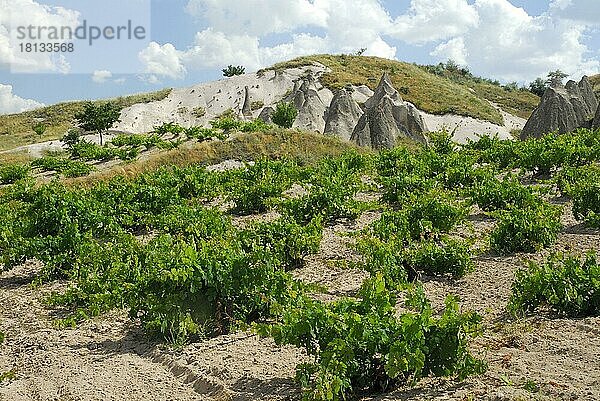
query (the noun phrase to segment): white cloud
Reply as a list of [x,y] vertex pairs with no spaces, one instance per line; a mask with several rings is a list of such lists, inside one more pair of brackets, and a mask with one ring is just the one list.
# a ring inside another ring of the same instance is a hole
[[[546,14],[536,17],[530,16],[522,9],[514,6],[505,0],[477,0],[474,5],[481,21],[476,28],[471,29],[461,36],[465,49],[466,60],[471,68],[481,74],[511,81],[530,80],[538,76],[544,76],[549,70],[561,69],[571,74],[594,73],[600,65],[597,59],[590,59],[588,55],[589,49],[582,43],[586,27],[573,21],[558,19]],[[451,46],[451,40],[442,46]]]
[[244,65],[251,70],[261,65],[258,53],[259,42],[257,37],[253,37],[246,35],[228,35],[210,28],[198,33],[197,32],[192,48],[182,54],[182,59],[186,64],[196,68],[209,67],[216,67],[229,64]]
[[182,52],[178,51],[171,43],[167,43],[162,46],[155,42],[151,42],[147,48],[140,52],[139,57],[145,66],[145,73],[160,75],[169,77],[175,79],[181,79],[186,75],[186,70],[181,61]]
[[442,60],[446,60],[450,59],[454,60],[457,64],[462,65],[467,65],[467,59],[468,53],[464,41],[462,37],[458,37],[450,40],[444,43],[439,44],[430,54],[437,57]]
[[22,98],[12,93],[13,87],[9,85],[0,84],[0,114],[4,114],[19,113],[28,110],[43,106],[45,105],[34,100]]
[[93,72],[92,76],[92,80],[96,83],[104,83],[110,79],[111,79],[113,75],[111,71],[105,70],[97,70]]
[[[243,65],[250,71],[284,60],[303,55],[319,53],[349,53],[366,47],[365,54],[394,59],[402,43],[423,47],[425,52],[442,62],[450,58],[462,65],[466,65],[477,74],[509,81],[524,81],[545,75],[549,70],[560,69],[574,75],[595,73],[599,70],[598,49],[594,55],[585,43],[591,30],[600,26],[600,0],[553,0],[543,15],[533,16],[506,0],[412,0],[406,12],[393,18],[379,0],[291,0],[284,2],[277,0],[189,0],[186,10],[192,15],[202,20],[202,24],[209,27],[197,33],[189,48],[177,50],[173,45],[153,43],[139,55],[146,66],[147,80],[158,81],[161,77],[182,78],[189,69],[218,68],[228,64]],[[279,41],[265,46],[266,41],[272,42],[274,38]]]
[[[215,68],[230,64],[243,65],[250,71],[298,56],[319,53],[349,53],[366,47],[366,54],[389,58],[394,58],[397,50],[383,39],[382,32],[388,30],[392,18],[377,0],[355,0],[351,2],[344,0],[292,0],[285,2],[278,0],[250,0],[242,2],[235,0],[190,0],[186,8],[189,13],[200,18],[210,27],[197,33],[191,47],[183,51],[178,51],[173,48],[169,51],[171,57],[148,57],[157,52],[158,44],[151,44],[139,57],[146,65],[146,72],[168,77],[182,77],[187,69]],[[274,33],[284,34],[288,39],[271,46],[261,46],[261,42],[265,36]],[[307,26],[320,33],[295,32]]]
[[78,23],[79,12],[59,7],[43,5],[33,0],[0,0],[0,36],[0,68],[10,68],[16,72],[48,72],[52,71],[66,73],[70,67],[63,56],[56,57],[46,53],[21,53],[18,47],[11,45],[11,33],[15,33],[18,26],[65,26],[76,27]]
[[411,0],[409,12],[396,18],[388,33],[392,36],[410,43],[420,44],[450,38],[465,33],[471,28],[477,26],[479,18],[477,11],[473,6],[468,4],[466,0]]
[[313,26],[325,27],[327,15],[318,4],[320,1],[311,2],[307,0],[241,0],[190,0],[185,10],[192,15],[200,18],[216,31],[225,32],[235,35],[243,35],[260,36],[271,33],[291,32],[300,27]]

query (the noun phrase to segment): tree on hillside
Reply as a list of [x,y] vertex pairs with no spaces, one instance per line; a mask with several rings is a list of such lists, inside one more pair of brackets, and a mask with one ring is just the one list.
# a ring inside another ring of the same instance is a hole
[[32,129],[37,135],[41,137],[46,132],[46,128],[48,128],[42,123],[36,123],[32,128]]
[[228,67],[222,70],[223,74],[223,76],[228,77],[236,76],[237,75],[241,75],[245,73],[245,67],[241,66],[237,66],[229,65]]
[[548,77],[546,81],[546,85],[554,88],[563,86],[563,82],[562,84],[563,79],[567,77],[569,75],[559,70],[555,70],[557,71],[552,71],[548,73]]
[[545,91],[547,87],[546,82],[545,80],[539,77],[532,81],[529,85],[529,91],[541,97]]
[[74,115],[79,127],[85,131],[99,133],[100,145],[103,145],[103,133],[107,131],[114,123],[119,121],[121,107],[114,103],[110,102],[102,103],[97,105],[91,102],[86,102],[82,112]]

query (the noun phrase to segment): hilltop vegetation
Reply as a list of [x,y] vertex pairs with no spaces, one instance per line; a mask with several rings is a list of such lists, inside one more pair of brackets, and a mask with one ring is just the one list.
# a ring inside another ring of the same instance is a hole
[[450,113],[467,116],[503,125],[503,117],[488,101],[494,102],[505,111],[527,118],[539,102],[539,97],[530,92],[511,88],[505,88],[490,81],[446,69],[436,71],[435,66],[424,66],[374,57],[346,55],[316,55],[303,57],[274,65],[268,69],[278,69],[305,66],[317,61],[332,70],[323,76],[322,83],[331,89],[338,89],[350,84],[355,85],[366,85],[374,90],[381,75],[385,70],[389,73],[393,83],[404,99],[416,105],[419,109],[434,114],[445,114]]
[[[322,83],[331,89],[337,89],[350,84],[357,85],[366,85],[374,89],[384,70],[389,73],[394,85],[405,99],[416,105],[421,110],[434,114],[445,114],[449,113],[472,117],[502,125],[503,121],[502,115],[490,102],[494,103],[504,111],[524,118],[528,117],[539,101],[539,97],[528,91],[519,89],[510,85],[502,86],[493,81],[476,77],[467,70],[450,63],[433,66],[424,66],[374,57],[346,55],[317,55],[299,58],[275,65],[268,69],[278,69],[310,65],[314,62],[320,62],[332,70],[322,77]],[[84,102],[68,102],[45,107],[39,109],[18,114],[0,116],[0,151],[14,148],[23,145],[57,139],[73,126],[75,114],[82,112]],[[113,99],[119,107],[127,107],[137,103],[150,102],[163,99],[170,93],[170,88],[158,92],[129,96]],[[107,100],[99,100],[94,103],[103,103]]]
[[[17,114],[7,115],[0,115],[0,151],[14,148],[20,146],[40,142],[58,139],[69,129],[73,127],[75,115],[83,111],[84,101],[61,103]],[[109,102],[113,102],[118,106],[122,108],[138,103],[146,103],[163,99],[170,94],[171,89],[165,89],[160,91],[121,97],[114,99],[93,101],[94,104]],[[33,128],[38,124],[43,124],[46,128],[42,135],[36,134]]]

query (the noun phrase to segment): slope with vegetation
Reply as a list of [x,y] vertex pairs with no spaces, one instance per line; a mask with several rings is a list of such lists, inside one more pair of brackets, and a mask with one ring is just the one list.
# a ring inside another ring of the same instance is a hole
[[458,67],[451,63],[434,66],[424,66],[374,57],[346,55],[317,55],[304,57],[277,64],[266,70],[300,67],[316,62],[323,64],[331,70],[321,78],[322,84],[331,89],[338,89],[350,85],[366,85],[374,89],[382,72],[387,71],[394,85],[399,91],[404,99],[412,103],[421,110],[434,114],[444,114],[451,113],[489,121],[499,125],[503,124],[502,115],[488,102],[494,102],[505,111],[525,118],[529,116],[539,101],[539,97],[528,91],[516,88],[502,87],[498,83],[475,77],[466,70]]
[[[572,207],[575,218],[593,229],[598,229],[600,131],[587,130],[518,142],[487,138],[462,146],[454,144],[447,133],[433,134],[426,147],[400,147],[378,153],[347,151],[339,140],[279,129],[233,135],[248,124],[221,119],[215,128],[234,136],[231,142],[202,141],[206,157],[199,148],[175,149],[136,171],[72,186],[59,181],[37,185],[26,170],[7,170],[7,185],[0,193],[0,253],[4,270],[10,270],[33,258],[43,263],[35,281],[39,283],[67,280],[72,284],[48,297],[47,303],[63,310],[59,325],[71,326],[114,309],[123,309],[150,334],[179,345],[249,328],[278,342],[302,348],[310,358],[297,366],[297,381],[308,400],[338,400],[386,391],[433,375],[461,379],[485,371],[486,363],[471,352],[472,338],[482,334],[482,317],[474,311],[461,311],[457,299],[449,294],[442,308],[434,308],[426,296],[421,278],[457,285],[459,279],[474,273],[476,255],[497,256],[533,253],[553,247],[563,229],[561,219],[565,207]],[[516,314],[538,312],[544,305],[573,316],[599,315],[600,276],[594,256],[583,262],[567,258],[556,270],[551,263],[518,272],[509,309]],[[339,223],[355,221],[367,212],[376,215],[366,226],[349,232],[357,259],[340,259],[338,264],[363,272],[365,279],[355,292],[321,300],[326,289],[301,280],[296,274],[320,248],[326,230]],[[208,170],[197,163],[229,158],[254,159],[252,164],[225,171]],[[490,231],[468,233],[468,220],[476,206],[493,225]],[[552,200],[558,194],[573,200],[565,205]],[[565,293],[565,282],[569,302],[557,302],[556,295]],[[185,129],[168,125],[171,135]],[[172,158],[182,151],[182,163]]]
[[[86,102],[78,101],[57,104],[17,114],[7,115],[0,115],[0,151],[34,143],[59,139],[64,135],[66,131],[74,126],[75,116],[83,111]],[[113,103],[120,108],[128,107],[138,103],[147,103],[163,99],[169,95],[171,88],[156,92],[122,97],[104,101],[100,100],[92,102],[96,104]],[[44,130],[42,135],[36,134],[33,129],[43,123]]]

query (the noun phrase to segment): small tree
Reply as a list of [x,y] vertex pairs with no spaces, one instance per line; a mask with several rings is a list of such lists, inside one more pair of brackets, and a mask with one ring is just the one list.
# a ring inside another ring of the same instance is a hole
[[529,91],[541,97],[545,91],[547,87],[546,81],[543,79],[538,77],[533,81],[529,84]]
[[228,67],[222,70],[223,74],[223,76],[228,77],[236,76],[237,75],[241,75],[245,73],[245,67],[241,66],[237,66],[229,65]]
[[361,48],[355,52],[354,55],[357,56],[361,56],[366,52],[367,48]]
[[546,81],[547,86],[555,88],[557,87],[561,87],[563,85],[562,80],[568,76],[569,75],[565,73],[560,70],[555,70],[557,71],[552,71],[548,73],[548,78]]
[[32,129],[37,135],[41,137],[45,132],[46,131],[46,127],[44,124],[40,123],[33,125]]
[[291,128],[297,116],[298,112],[294,105],[292,103],[281,102],[277,106],[272,116],[273,123],[281,127],[286,128]]
[[81,140],[81,132],[79,128],[71,128],[73,129],[69,129],[67,133],[65,134],[61,140],[66,146],[70,148],[76,144]]
[[86,102],[84,105],[84,110],[80,113],[76,114],[75,119],[77,120],[79,127],[86,131],[98,133],[100,138],[100,145],[103,145],[103,133],[107,131],[115,122],[119,121],[121,107],[114,103],[108,102],[97,105],[91,102]]

